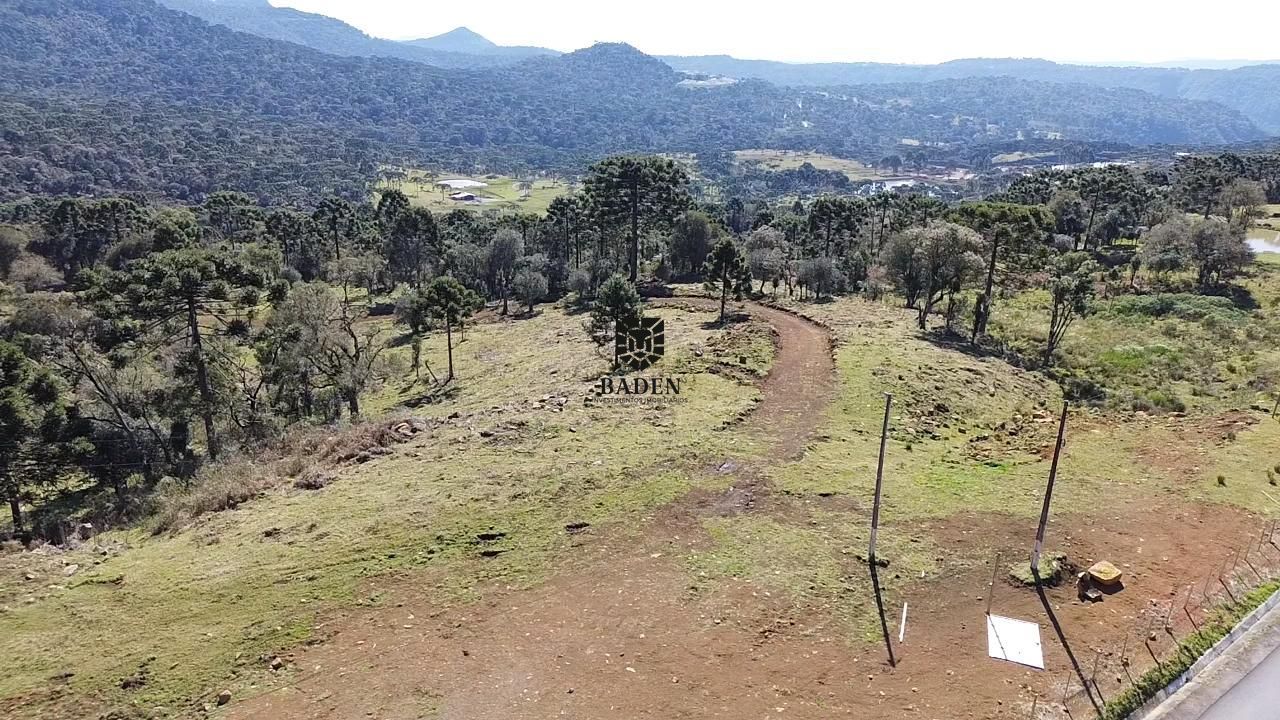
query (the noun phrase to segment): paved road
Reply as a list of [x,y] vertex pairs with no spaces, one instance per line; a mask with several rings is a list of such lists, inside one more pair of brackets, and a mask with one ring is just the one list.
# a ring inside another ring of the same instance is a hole
[[1200,720],[1268,720],[1280,718],[1280,649],[1276,649],[1200,716]]
[[1280,720],[1280,607],[1272,610],[1221,656],[1211,663],[1196,677],[1145,718],[1145,720]]

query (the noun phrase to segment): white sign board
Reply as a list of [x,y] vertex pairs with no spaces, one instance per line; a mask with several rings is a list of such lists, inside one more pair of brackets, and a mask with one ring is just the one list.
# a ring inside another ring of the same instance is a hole
[[1044,665],[1039,626],[1034,623],[992,615],[987,615],[988,652],[990,657],[1042,669]]

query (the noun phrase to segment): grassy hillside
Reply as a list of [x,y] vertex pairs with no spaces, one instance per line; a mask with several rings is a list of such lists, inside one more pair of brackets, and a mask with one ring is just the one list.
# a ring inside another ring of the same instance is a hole
[[[231,510],[203,515],[181,530],[152,535],[147,528],[109,533],[66,553],[0,555],[1,650],[11,659],[0,686],[2,714],[26,717],[88,716],[113,708],[119,717],[185,717],[203,714],[223,689],[232,691],[235,716],[278,716],[261,703],[309,697],[316,682],[374,714],[390,690],[371,691],[362,674],[400,672],[377,662],[332,677],[308,653],[336,652],[358,638],[342,633],[356,617],[414,634],[463,612],[475,625],[504,602],[551,602],[566,580],[591,583],[589,558],[607,550],[615,562],[658,563],[682,585],[664,622],[683,623],[686,612],[704,618],[691,633],[735,632],[768,617],[771,654],[786,653],[810,631],[835,640],[827,651],[874,664],[879,632],[870,587],[855,558],[864,548],[884,391],[894,393],[881,551],[893,564],[881,579],[891,604],[912,603],[913,632],[932,633],[958,611],[939,600],[934,585],[981,587],[991,552],[1018,552],[1038,511],[1062,392],[1050,378],[917,335],[910,313],[890,304],[845,298],[825,304],[784,303],[834,333],[834,397],[829,405],[803,411],[816,428],[798,458],[777,456],[763,434],[739,424],[743,417],[762,428],[786,411],[761,402],[764,374],[795,372],[778,362],[768,328],[757,320],[717,329],[712,310],[665,308],[669,354],[653,372],[684,377],[682,403],[651,408],[604,406],[588,401],[592,380],[607,364],[581,332],[581,316],[546,306],[533,316],[487,322],[469,330],[456,353],[461,381],[447,397],[427,397],[411,379],[390,381],[366,404],[393,417],[422,417],[426,431],[382,451],[338,452],[333,447],[368,448],[384,421],[300,437],[274,463],[229,463],[226,482],[260,482],[259,496]],[[1134,591],[1117,608],[1168,592],[1161,558],[1118,554],[1133,538],[1110,535],[1071,539],[1073,526],[1095,521],[1098,506],[1147,538],[1175,534],[1174,513],[1144,513],[1149,499],[1252,533],[1241,508],[1262,512],[1280,426],[1263,413],[1231,410],[1227,393],[1191,405],[1187,417],[1084,411],[1073,412],[1054,510],[1053,543],[1081,562],[1108,555],[1141,564]],[[1104,346],[1109,326],[1129,321],[1114,310],[1084,321],[1068,354],[1099,365],[1116,362]],[[1204,321],[1172,313],[1160,321],[1179,329],[1181,352],[1232,352]],[[1263,307],[1237,331],[1274,320],[1280,275],[1268,264],[1250,282]],[[1001,668],[975,662],[961,674],[980,687],[981,708],[1008,694]],[[455,699],[443,678],[425,683],[414,707],[434,718]],[[1073,631],[1119,631],[1132,621],[1116,614],[1099,621],[1066,609]],[[951,709],[975,701],[934,688],[933,703]],[[439,337],[431,339],[425,355],[434,369],[445,362]],[[1037,303],[1030,295],[1002,314],[1014,318]],[[443,636],[399,651],[433,653]],[[1189,553],[1178,558],[1185,566],[1221,561]],[[294,481],[319,477],[322,490],[301,489]],[[772,683],[789,681],[788,670],[771,669]],[[978,532],[974,512],[993,526]],[[895,716],[864,707],[867,717]],[[93,653],[65,652],[89,643]],[[961,643],[959,658],[978,650]]]

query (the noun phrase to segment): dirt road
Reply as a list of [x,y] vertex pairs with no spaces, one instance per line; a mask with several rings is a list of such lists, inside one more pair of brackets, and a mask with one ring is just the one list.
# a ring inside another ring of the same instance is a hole
[[[598,718],[756,717],[819,701],[826,676],[840,676],[851,661],[836,634],[814,626],[815,636],[773,648],[764,630],[786,622],[783,604],[750,595],[736,608],[710,608],[689,601],[682,555],[699,540],[695,514],[722,511],[715,503],[679,503],[654,522],[663,529],[647,533],[641,546],[604,537],[588,540],[574,559],[549,582],[533,590],[501,594],[477,605],[442,611],[408,599],[398,606],[335,619],[327,629],[332,641],[297,652],[294,663],[302,670],[290,684],[232,707],[230,718],[415,718],[436,716],[461,720],[561,717]],[[769,443],[771,458],[796,458],[811,438],[836,390],[830,334],[818,325],[781,310],[748,303],[747,312],[773,326],[779,341],[771,372],[761,384],[762,399],[738,432],[757,433]],[[678,297],[654,304],[702,310],[719,309],[713,300]],[[758,468],[742,467],[744,484],[758,482]],[[794,689],[779,688],[778,678],[795,679]]]

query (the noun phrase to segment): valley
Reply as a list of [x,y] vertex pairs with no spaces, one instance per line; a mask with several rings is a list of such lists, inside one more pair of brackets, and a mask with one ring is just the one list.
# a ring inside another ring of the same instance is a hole
[[[652,44],[651,12],[621,27],[551,4],[536,43],[500,44],[453,22],[461,7],[398,8],[396,41],[328,16],[255,0],[0,0],[0,497],[0,717],[26,720],[711,718],[1123,720],[1135,716],[1280,588],[1280,147],[1273,109],[1276,65],[1199,69],[1073,65],[1032,59],[957,60],[940,64],[794,63],[648,54],[621,40],[558,53],[583,26]],[[763,20],[736,16],[696,32],[733,40]],[[901,48],[923,48],[931,27],[888,7],[913,25]],[[348,4],[341,14],[374,22],[389,8]],[[1011,39],[974,24],[993,49]],[[1018,27],[1043,32],[1032,8]]]

